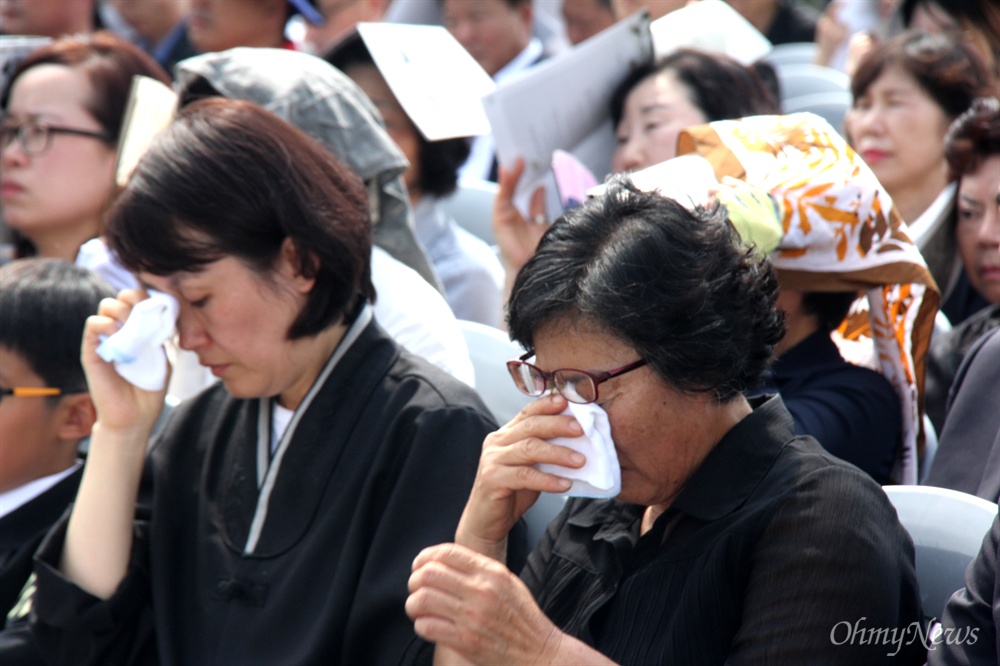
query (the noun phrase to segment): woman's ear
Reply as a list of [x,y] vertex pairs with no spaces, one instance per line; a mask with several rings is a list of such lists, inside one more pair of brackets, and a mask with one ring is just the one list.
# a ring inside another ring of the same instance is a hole
[[304,294],[310,293],[315,285],[315,276],[304,274],[304,267],[316,262],[315,256],[303,257],[294,241],[290,238],[286,237],[282,243],[281,254],[279,258],[279,264],[278,271],[281,276],[286,279],[296,292]]

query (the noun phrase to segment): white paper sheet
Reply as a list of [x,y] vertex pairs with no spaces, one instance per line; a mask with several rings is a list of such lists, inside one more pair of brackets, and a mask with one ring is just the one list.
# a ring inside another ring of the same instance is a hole
[[772,45],[757,29],[727,3],[722,0],[701,0],[663,16],[652,23],[651,28],[656,57],[661,57],[681,47],[689,47],[728,55],[747,66],[770,52]]
[[396,23],[358,23],[358,31],[381,74],[407,114],[428,141],[488,134],[492,130],[480,100],[497,87],[492,79],[451,34],[442,26],[400,24]]
[[[700,155],[690,154],[671,159],[630,174],[631,181],[639,190],[648,192],[657,191],[664,196],[675,200],[690,209],[695,205],[702,205],[708,202],[718,185],[718,181],[710,163]],[[607,187],[602,184],[588,190],[588,194],[593,197],[600,196]]]
[[119,139],[118,156],[116,171],[116,181],[118,185],[124,187],[141,157],[145,154],[156,135],[165,128],[170,125],[175,115],[178,100],[177,95],[170,87],[155,79],[137,75],[133,79],[131,90]]
[[560,212],[551,171],[553,150],[561,149],[571,153],[600,179],[608,172],[614,145],[614,134],[609,115],[610,100],[614,90],[632,69],[652,59],[652,40],[647,13],[640,12],[616,24],[574,48],[539,64],[520,77],[501,85],[482,100],[492,127],[500,165],[510,168],[519,156],[525,159],[525,170],[515,194],[515,203],[526,217],[531,193],[540,185],[546,185],[549,218],[553,218]]

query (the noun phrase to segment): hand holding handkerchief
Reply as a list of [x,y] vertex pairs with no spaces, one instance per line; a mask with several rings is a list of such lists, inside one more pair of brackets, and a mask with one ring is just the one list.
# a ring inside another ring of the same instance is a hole
[[163,345],[174,333],[179,307],[176,299],[166,293],[150,290],[149,297],[135,305],[124,325],[111,336],[103,337],[96,353],[107,362],[112,362],[119,375],[138,388],[148,391],[162,390],[166,384],[168,365]]
[[549,441],[554,444],[570,448],[583,454],[587,459],[583,467],[577,469],[548,464],[538,464],[537,469],[572,480],[573,484],[566,495],[576,497],[609,498],[617,496],[621,489],[621,477],[620,468],[606,412],[594,403],[586,404],[569,403],[568,408],[562,413],[571,415],[579,422],[584,432],[582,436],[574,438],[556,438]]

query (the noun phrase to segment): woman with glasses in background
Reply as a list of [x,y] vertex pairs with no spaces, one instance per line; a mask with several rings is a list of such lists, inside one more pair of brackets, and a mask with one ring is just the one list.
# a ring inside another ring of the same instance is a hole
[[106,31],[90,35],[60,39],[31,53],[16,67],[0,97],[3,113],[0,129],[0,199],[4,221],[19,235],[16,256],[36,255],[76,262],[82,244],[102,234],[104,214],[116,193],[115,178],[118,139],[134,75],[143,75],[171,84],[166,74],[152,58],[133,45]]
[[[908,663],[921,658],[919,643],[896,647],[848,642],[830,632],[847,617],[878,627],[906,627],[921,618],[910,541],[879,485],[858,469],[827,454],[812,437],[794,435],[792,418],[778,396],[748,400],[743,391],[756,384],[784,330],[775,305],[777,285],[768,261],[741,246],[721,207],[688,209],[658,194],[639,192],[619,176],[604,193],[557,219],[517,277],[508,309],[508,330],[535,358],[509,364],[516,386],[538,398],[485,442],[475,483],[453,543],[428,548],[415,559],[407,608],[418,634],[436,643],[439,663],[455,656],[475,663],[611,663],[707,664],[738,663]],[[567,492],[569,480],[537,469],[538,463],[581,468],[581,454],[548,440],[583,434],[566,401],[595,404],[606,413],[621,470],[621,491],[615,499],[570,499],[531,555],[519,579],[503,565],[508,531],[543,492]]]

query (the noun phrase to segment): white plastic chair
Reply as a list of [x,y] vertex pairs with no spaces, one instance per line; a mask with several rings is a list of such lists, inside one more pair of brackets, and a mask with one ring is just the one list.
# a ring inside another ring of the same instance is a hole
[[980,550],[984,536],[990,529],[998,511],[996,504],[968,494],[948,489],[925,486],[886,486],[882,488],[896,509],[900,521],[909,533],[914,544],[916,572],[921,594],[923,612],[925,616],[940,618],[946,604],[953,593],[964,586],[964,577],[967,566]]
[[853,100],[851,94],[846,91],[816,93],[785,99],[781,103],[782,112],[788,114],[802,112],[811,112],[825,119],[837,132],[842,132],[844,120],[852,105]]
[[816,56],[817,46],[815,42],[797,42],[774,45],[769,53],[761,59],[777,68],[792,64],[813,64]]
[[463,179],[459,181],[457,190],[450,196],[440,200],[439,204],[445,212],[451,215],[459,225],[491,245],[495,245],[491,222],[494,201],[498,187],[496,183],[483,180]]
[[510,340],[505,332],[481,323],[464,320],[458,320],[467,344],[475,373],[475,388],[491,411],[499,424],[504,424],[511,420],[531,399],[516,388],[506,368],[506,362],[517,358],[525,352],[518,344]]
[[843,72],[827,67],[811,64],[792,64],[775,68],[779,82],[782,102],[804,96],[825,93],[850,93],[850,77]]

